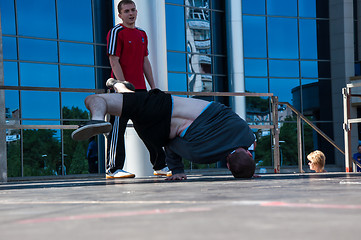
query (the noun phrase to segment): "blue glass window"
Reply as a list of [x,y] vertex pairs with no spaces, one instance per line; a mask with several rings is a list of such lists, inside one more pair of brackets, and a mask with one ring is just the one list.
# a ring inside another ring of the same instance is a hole
[[211,6],[212,9],[217,10],[223,10],[224,12],[224,1],[214,0],[210,0]]
[[208,53],[218,54],[225,55],[227,51],[226,44],[223,44],[224,40],[224,36],[226,36],[226,28],[224,27],[224,23],[225,15],[222,11],[222,13],[218,12],[211,12],[211,25],[212,31],[210,28],[209,30],[211,34],[211,40],[207,40],[211,45],[208,49],[208,44],[204,44],[207,46],[207,49],[202,51],[206,51]]
[[297,16],[297,0],[268,0],[267,3],[267,11],[268,15],[281,16]]
[[267,76],[267,60],[249,59],[245,59],[244,62],[245,72],[245,76],[260,76],[262,77]]
[[6,117],[9,118],[13,118],[12,115],[14,111],[19,109],[19,92],[14,90],[5,90],[5,108],[8,109],[8,113]]
[[17,58],[17,51],[16,42],[16,38],[12,37],[4,37],[2,38],[3,42],[3,56],[4,60],[16,60]]
[[319,61],[318,64],[318,74],[319,78],[330,78],[331,76],[331,69],[330,62],[326,61],[326,62]]
[[310,84],[313,83],[318,82],[318,79],[301,79],[301,84],[304,85]]
[[184,5],[184,0],[165,0],[166,3],[171,3]]
[[186,54],[182,53],[167,52],[167,57],[168,71],[186,72]]
[[361,74],[361,63],[360,62],[356,62],[358,63],[355,63],[355,76],[360,76]]
[[267,93],[268,91],[268,79],[266,78],[245,78],[245,86],[246,92],[261,93]]
[[299,62],[297,61],[276,60],[270,60],[269,63],[269,73],[270,77],[299,77]]
[[47,64],[25,63],[20,63],[20,73],[21,85],[23,86],[46,87],[59,87],[59,81],[58,66],[56,65]]
[[70,0],[58,0],[57,2],[59,33],[59,39],[66,40],[82,41],[89,42],[93,42],[92,17],[92,13],[91,0],[76,0],[78,1]]
[[92,45],[87,44],[69,43],[65,42],[61,42],[60,45],[60,63],[79,64],[90,65],[94,65],[94,50]]
[[5,85],[12,86],[18,86],[18,64],[15,62],[6,62],[5,60],[4,65],[4,81]]
[[280,18],[268,18],[268,37],[269,43],[268,47],[269,51],[269,58],[279,58],[298,59],[298,42],[297,21],[296,19]]
[[18,27],[19,35],[26,36],[40,37],[49,38],[57,38],[56,25],[55,2],[56,1],[42,0],[31,1],[27,0],[17,0],[17,13]]
[[167,50],[185,51],[185,28],[183,19],[185,19],[184,12],[184,8],[178,6],[166,5],[166,28],[167,46]]
[[316,16],[316,0],[299,0],[299,13],[300,17],[310,17],[315,18]]
[[59,102],[59,92],[52,92],[30,91],[21,91],[22,114],[22,118],[33,118],[56,119],[60,119]]
[[298,79],[270,79],[270,92],[279,97],[279,101],[282,102],[288,102],[293,105],[293,94],[299,94],[299,91],[294,92],[300,84]]
[[[63,92],[62,94],[61,92],[62,100],[62,107],[66,107],[70,109],[73,107],[76,107],[83,111],[88,111],[86,107],[85,106],[84,101],[86,97],[92,94],[93,93],[77,93],[67,92]],[[89,115],[90,117],[90,114]]]
[[265,13],[265,0],[242,0],[242,12],[245,14],[253,14],[264,15]]
[[102,66],[109,67],[110,65],[108,56],[105,54],[107,51],[107,50],[106,46],[95,46],[96,52],[96,63],[98,66]]
[[187,81],[186,74],[182,74],[168,73],[168,90],[171,91],[187,91]]
[[213,58],[209,56],[205,55],[188,54],[187,56],[188,68],[188,72],[191,73],[211,73],[212,63]]
[[243,16],[243,30],[244,52],[244,57],[267,57],[266,42],[266,24],[265,17]]
[[[303,111],[306,112],[312,111],[316,109],[320,109],[319,94],[319,84],[316,78],[312,80],[302,80],[302,99]],[[300,108],[299,106],[298,109]]]
[[4,0],[0,0],[1,18],[2,34],[8,34],[15,35],[16,33],[15,20],[14,1]]
[[316,20],[312,20],[300,19],[300,57],[303,59],[317,59],[317,39]]
[[[60,125],[60,122],[58,121],[39,120],[23,120],[23,125]],[[60,140],[60,130],[56,129],[54,129],[55,132],[53,136],[58,139]]]
[[32,61],[51,62],[58,62],[57,45],[58,44],[54,41],[48,41],[33,39],[29,39],[19,38],[19,50],[20,60]]
[[316,61],[301,61],[301,77],[312,78],[318,78],[318,62]]
[[[226,59],[226,57],[213,57],[213,63],[212,67],[211,65],[206,66],[210,69],[205,69],[207,68],[203,66],[202,68],[206,70],[206,72],[211,72],[211,66],[213,69],[213,73],[216,74],[222,74],[226,75],[227,74],[227,70],[225,65]],[[228,80],[223,80],[226,81]]]
[[61,66],[61,87],[64,88],[86,88],[90,89],[95,88],[95,75],[94,68],[90,67],[67,66]]

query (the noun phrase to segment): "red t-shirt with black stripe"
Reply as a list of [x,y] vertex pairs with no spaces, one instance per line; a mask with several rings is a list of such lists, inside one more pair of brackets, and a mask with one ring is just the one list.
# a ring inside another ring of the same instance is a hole
[[[130,82],[134,85],[136,89],[146,89],[143,66],[144,62],[144,57],[148,56],[148,40],[145,31],[139,28],[128,28],[122,25],[123,24],[118,24],[111,29],[108,33],[107,38],[107,55],[114,55],[119,57],[119,61],[122,68],[125,80]],[[113,70],[112,72],[112,77],[114,77]]]

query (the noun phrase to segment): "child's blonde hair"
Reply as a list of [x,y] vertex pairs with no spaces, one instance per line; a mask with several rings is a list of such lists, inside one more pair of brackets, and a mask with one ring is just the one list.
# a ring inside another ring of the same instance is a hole
[[311,162],[319,167],[321,171],[324,169],[325,163],[326,158],[323,152],[319,150],[316,150],[307,155],[307,159],[311,161]]

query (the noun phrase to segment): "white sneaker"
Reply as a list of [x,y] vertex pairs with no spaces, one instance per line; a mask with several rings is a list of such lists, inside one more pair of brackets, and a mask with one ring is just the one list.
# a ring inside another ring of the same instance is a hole
[[106,179],[121,178],[134,178],[135,176],[135,174],[127,172],[121,169],[118,169],[113,173],[107,171],[106,175]]
[[152,173],[157,176],[172,176],[172,172],[170,171],[168,167],[164,167],[163,169],[157,170],[156,170]]

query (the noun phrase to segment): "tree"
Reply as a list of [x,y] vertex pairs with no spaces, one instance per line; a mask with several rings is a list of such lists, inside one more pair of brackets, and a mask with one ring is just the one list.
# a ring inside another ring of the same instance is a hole
[[68,174],[84,174],[88,173],[88,163],[86,157],[86,148],[85,150],[83,144],[79,143],[76,145],[76,149],[73,154],[70,165],[68,168]]
[[8,177],[21,177],[21,155],[20,140],[15,141],[9,142],[7,144],[7,169]]
[[[280,128],[280,133],[279,137],[280,143],[280,158],[282,165],[298,165],[298,154],[297,133],[297,129],[296,116],[288,116],[282,124]],[[272,158],[271,135],[260,137],[257,143],[256,154],[256,162],[262,161],[261,165],[266,166],[272,166]],[[306,153],[312,151],[313,145],[312,128],[307,124],[303,124],[304,129],[304,135],[303,135]]]
[[52,175],[56,174],[56,166],[61,158],[60,142],[55,136],[56,132],[55,130],[41,129],[36,130],[32,130],[25,129],[23,132],[23,156],[24,176],[33,176]]
[[[84,141],[78,142],[74,141],[71,137],[72,130],[63,130],[64,148],[64,152],[66,155],[65,161],[64,159],[65,166],[68,170],[68,174],[73,174],[84,173],[88,171],[87,160],[85,166],[83,162],[86,159],[86,153],[88,145],[88,141]],[[89,120],[89,113],[86,111],[84,111],[77,107],[73,107],[70,109],[67,107],[63,107],[63,118],[71,120],[64,122],[64,125],[78,125],[80,121],[75,121],[76,119],[80,119]]]
[[271,141],[271,135],[266,135],[268,136],[259,137],[259,139],[257,141],[257,145],[255,153],[255,162],[260,164],[262,166],[271,166],[272,164],[272,160]]
[[[61,146],[58,133],[56,130],[39,129],[37,130],[23,130],[23,168],[24,176],[40,176],[61,174],[62,161],[61,156]],[[68,167],[68,173],[78,174],[79,173],[87,173],[88,167],[87,165],[86,152],[88,145],[88,141],[76,142],[71,139],[71,134],[72,130],[63,130],[64,150],[64,164],[67,169]],[[8,172],[8,177],[21,177],[21,142],[19,139],[18,141],[8,142],[7,145]],[[63,107],[63,119],[71,119],[63,123],[66,124],[77,125],[79,122],[75,119],[88,119],[89,115],[87,111],[84,111],[76,107],[71,108]]]

